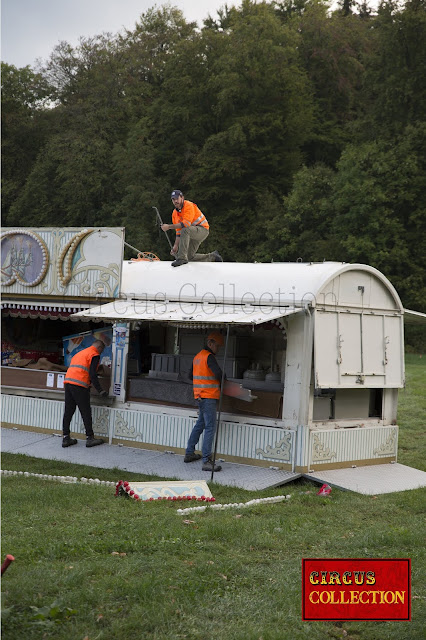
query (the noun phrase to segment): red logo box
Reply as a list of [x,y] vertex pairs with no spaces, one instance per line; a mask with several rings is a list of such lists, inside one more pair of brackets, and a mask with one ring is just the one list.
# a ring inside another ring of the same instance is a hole
[[302,559],[302,619],[307,621],[316,620],[411,620],[411,560],[406,558],[402,559]]

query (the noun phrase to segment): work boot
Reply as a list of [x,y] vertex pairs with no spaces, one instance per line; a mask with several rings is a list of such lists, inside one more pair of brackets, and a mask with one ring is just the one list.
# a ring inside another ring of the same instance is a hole
[[100,445],[104,443],[104,440],[99,438],[99,439],[94,438],[94,436],[88,436],[86,440],[86,447],[92,447]]
[[215,464],[213,470],[213,461],[210,457],[206,462],[203,463],[202,468],[203,471],[210,471],[210,472],[214,470],[216,472],[221,471],[222,467],[219,465]]
[[74,439],[69,436],[64,436],[62,442],[62,447],[65,448],[70,446],[75,445],[79,442],[78,441],[77,439]]
[[183,258],[179,258],[177,259],[170,264],[174,267],[178,267],[188,263],[188,260],[182,259]]
[[220,255],[216,249],[212,254],[214,257],[214,261],[217,262],[223,262],[223,260],[221,256]]
[[193,451],[193,453],[187,454],[185,454],[184,461],[186,463],[188,463],[199,460],[203,457],[199,454],[195,454]]

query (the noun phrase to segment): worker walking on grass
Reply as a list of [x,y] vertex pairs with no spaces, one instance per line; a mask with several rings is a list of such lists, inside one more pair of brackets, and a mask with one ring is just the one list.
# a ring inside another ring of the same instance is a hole
[[185,199],[183,193],[179,190],[174,190],[171,194],[172,202],[175,208],[172,214],[172,224],[162,224],[161,229],[165,232],[172,229],[176,230],[176,239],[170,253],[176,258],[172,263],[172,267],[178,267],[193,261],[222,262],[223,260],[217,251],[206,254],[199,254],[197,251],[200,245],[209,236],[209,225],[206,218],[197,205],[190,201]]
[[[216,415],[217,403],[220,397],[220,388],[222,377],[222,371],[215,357],[224,342],[222,335],[218,332],[211,332],[207,339],[207,347],[199,352],[194,358],[192,370],[189,375],[193,382],[194,396],[199,406],[199,417],[192,431],[188,441],[184,459],[185,464],[203,458],[202,470],[211,472],[213,468],[213,461],[211,457],[212,446],[216,429]],[[202,456],[195,453],[195,448],[204,430],[204,436],[202,450]],[[214,464],[214,471],[220,471],[222,467]]]
[[63,434],[62,447],[68,447],[77,444],[78,440],[70,437],[70,424],[77,406],[82,417],[86,433],[86,447],[91,447],[103,444],[104,440],[95,438],[92,426],[92,418],[90,402],[90,389],[91,383],[102,397],[107,397],[109,393],[101,388],[97,374],[101,355],[106,345],[100,340],[96,340],[91,346],[78,352],[72,359],[64,380],[65,396],[65,407],[63,419]]

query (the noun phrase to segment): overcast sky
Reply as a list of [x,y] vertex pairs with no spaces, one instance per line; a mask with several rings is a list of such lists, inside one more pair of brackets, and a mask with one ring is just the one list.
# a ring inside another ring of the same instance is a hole
[[[29,65],[33,66],[37,57],[46,60],[56,44],[64,40],[76,46],[80,36],[92,36],[106,31],[117,33],[124,27],[132,30],[141,13],[154,6],[158,7],[168,2],[150,0],[1,0],[1,60],[19,67]],[[180,8],[188,21],[197,21],[200,26],[208,14],[215,16],[218,9],[226,3],[230,6],[240,4],[240,0],[173,0],[169,4]]]

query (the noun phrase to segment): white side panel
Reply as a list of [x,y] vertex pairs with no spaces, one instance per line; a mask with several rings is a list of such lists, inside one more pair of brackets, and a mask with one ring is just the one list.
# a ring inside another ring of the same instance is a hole
[[289,315],[287,327],[287,341],[284,394],[283,401],[283,417],[286,427],[295,428],[299,425],[308,425],[309,416],[310,379],[312,366],[312,326],[313,318],[304,314]]
[[384,361],[384,338],[383,334],[384,328],[384,317],[376,315],[366,315],[364,314],[362,318],[363,363],[364,367],[364,372],[369,375],[376,375],[381,377],[381,383],[384,383],[385,368]]
[[405,364],[404,357],[403,330],[403,320],[402,316],[385,316],[384,321],[384,358],[386,374],[386,387],[397,388],[402,388],[404,385],[404,368]]
[[340,283],[339,284],[340,293],[339,298],[339,305],[344,306],[344,305],[355,306],[370,305],[371,295],[371,289],[373,276],[369,272],[353,271],[349,271],[339,276]]
[[326,311],[316,310],[315,315],[315,388],[398,388],[404,385],[404,361],[402,319],[402,315],[390,315],[357,311]]
[[342,308],[346,307],[362,309],[365,311],[371,309],[379,309],[385,311],[401,310],[401,306],[400,301],[395,291],[377,270],[354,268],[349,270],[345,270],[339,274],[325,285],[316,299],[318,305],[328,305]]
[[[145,410],[141,406],[140,410],[118,409],[102,406],[92,406],[93,428],[96,435],[106,437],[110,434],[131,446],[135,442],[148,445],[172,448],[185,449],[192,429],[197,418],[190,415],[174,415]],[[295,431],[253,424],[240,424],[222,420],[220,424],[218,443],[218,454],[261,461],[272,464],[277,463],[292,465],[295,454]],[[6,423],[51,430],[58,433],[62,432],[62,422],[64,403],[59,401],[5,394],[2,398],[2,423]],[[71,424],[71,433],[85,434],[80,412],[76,411]],[[193,415],[195,410],[188,410]]]
[[359,374],[362,370],[361,331],[361,317],[359,313],[349,314],[342,313],[338,315],[338,327],[339,331],[338,340],[340,344],[340,379],[340,386],[355,385]]
[[339,370],[338,359],[339,355],[338,336],[338,314],[315,311],[314,343],[315,369],[315,388],[336,388],[339,384]]
[[315,316],[315,387],[320,388],[337,388],[342,387],[355,388],[359,386],[357,380],[362,369],[361,344],[361,315],[357,313],[345,313],[316,311]]
[[310,460],[309,469],[317,469],[326,464],[350,463],[355,461],[376,460],[387,458],[396,458],[398,446],[398,426],[386,427],[358,428],[310,431]]

